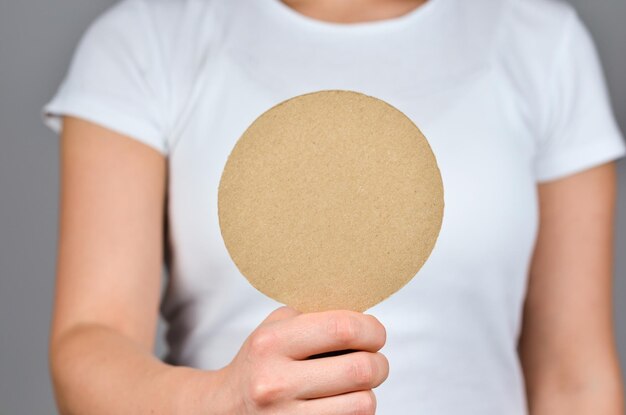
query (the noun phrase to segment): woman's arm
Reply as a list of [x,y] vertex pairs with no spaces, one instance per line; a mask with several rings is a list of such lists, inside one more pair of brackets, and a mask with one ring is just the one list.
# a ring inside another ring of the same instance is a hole
[[612,260],[616,172],[612,161],[566,178],[539,184],[540,214],[540,229],[532,263],[520,345],[520,353],[526,380],[531,415],[622,415],[624,410],[621,378],[613,330],[612,311]]
[[191,369],[168,366],[152,356],[152,351],[158,314],[162,266],[162,239],[166,178],[166,160],[161,154],[143,144],[83,120],[65,117],[61,141],[61,188],[56,293],[50,341],[50,366],[58,404],[63,414],[176,413],[177,395]]
[[[288,308],[277,309],[250,335],[230,364],[218,370],[210,371],[167,365],[152,355],[158,309],[163,247],[163,222],[167,167],[165,157],[142,143],[80,119],[65,118],[61,149],[61,204],[56,296],[50,341],[50,364],[57,402],[62,414],[165,414],[170,415],[225,414],[335,414],[374,413],[376,402],[373,390],[387,378],[388,360],[379,352],[386,340],[385,328],[373,316],[342,310],[302,314]],[[350,349],[358,352],[328,358],[306,359],[311,355]]]

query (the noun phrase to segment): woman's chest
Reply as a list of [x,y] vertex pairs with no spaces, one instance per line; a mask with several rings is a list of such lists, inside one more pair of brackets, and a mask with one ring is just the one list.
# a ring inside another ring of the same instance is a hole
[[[396,88],[392,82],[369,82],[363,77],[340,76],[336,79],[310,81],[303,75],[302,82],[293,82],[294,76],[290,74],[290,82],[280,83],[278,75],[271,80],[242,69],[232,62],[225,62],[208,73],[186,117],[185,127],[176,136],[170,160],[169,204],[170,232],[178,263],[182,269],[196,270],[225,268],[230,259],[221,238],[217,210],[217,193],[222,171],[229,155],[238,138],[258,116],[281,101],[304,93],[327,89],[349,89],[382,99],[404,112],[420,128],[428,140],[437,159],[443,180],[445,208],[441,232],[426,269],[453,270],[438,277],[440,281],[454,283],[455,274],[463,272],[475,273],[474,282],[487,284],[518,299],[524,284],[523,274],[534,240],[537,223],[535,184],[532,169],[534,149],[533,142],[515,109],[514,99],[509,101],[488,69],[446,84],[416,84],[410,88]],[[513,281],[499,277],[507,272]],[[210,279],[222,278],[217,271]],[[496,272],[479,272],[488,268]]]

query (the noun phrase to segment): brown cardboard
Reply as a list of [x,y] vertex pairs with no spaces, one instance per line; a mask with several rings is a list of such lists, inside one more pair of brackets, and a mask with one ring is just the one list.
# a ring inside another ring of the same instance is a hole
[[280,302],[305,312],[339,309],[363,311],[382,301],[408,283],[422,266],[432,251],[442,223],[444,204],[442,179],[435,157],[425,137],[408,117],[384,101],[354,91],[328,90],[301,95],[279,103],[258,117],[241,136],[229,156],[221,178],[218,194],[218,210],[220,227],[227,250],[239,270],[259,291]]

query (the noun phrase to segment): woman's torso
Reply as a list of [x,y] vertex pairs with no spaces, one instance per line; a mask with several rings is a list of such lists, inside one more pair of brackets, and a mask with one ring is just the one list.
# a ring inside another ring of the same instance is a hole
[[[315,21],[291,11],[275,0],[156,1],[151,7],[152,18],[164,25],[161,36],[170,88],[169,92],[173,123],[169,139],[168,236],[170,276],[161,311],[169,325],[167,361],[209,369],[227,365],[249,333],[277,304],[251,287],[231,260],[221,238],[217,213],[217,191],[222,169],[237,139],[257,116],[281,101],[306,92],[328,89],[355,90],[387,101],[410,117],[426,135],[439,163],[446,197],[442,232],[428,261],[408,286],[368,312],[377,316],[389,331],[384,352],[390,360],[390,377],[377,391],[379,414],[522,414],[526,412],[522,376],[516,351],[526,284],[527,269],[537,229],[537,205],[533,164],[537,143],[533,126],[532,67],[541,57],[527,58],[527,44],[518,40],[515,25],[521,12],[537,19],[528,8],[541,5],[548,21],[557,21],[561,8],[538,1],[524,7],[513,1],[483,0],[476,2],[433,0],[402,18],[347,27]],[[512,49],[503,49],[504,37]],[[531,68],[517,66],[522,61]]]

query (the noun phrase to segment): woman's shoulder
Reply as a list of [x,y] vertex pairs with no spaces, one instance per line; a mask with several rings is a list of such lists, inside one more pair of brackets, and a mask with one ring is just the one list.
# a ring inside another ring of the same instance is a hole
[[[127,67],[158,84],[172,84],[179,88],[181,82],[185,84],[193,82],[207,50],[215,49],[220,34],[227,23],[225,15],[228,11],[229,0],[120,0],[97,17],[86,30],[79,46],[79,56],[98,55],[101,63]],[[85,62],[91,59],[83,58]]]
[[525,60],[536,58],[540,62],[549,61],[554,52],[566,36],[571,24],[577,20],[577,14],[573,6],[563,0],[501,0],[503,4],[500,18],[498,23],[497,40],[496,47],[508,50]]
[[567,55],[575,42],[586,39],[586,28],[573,7],[563,0],[480,0],[484,3],[497,3],[501,5],[499,14],[493,22],[494,29],[490,51],[498,68],[502,69],[504,74],[512,80],[512,84],[517,85],[522,89],[522,95],[536,99],[542,99],[555,76],[559,76],[561,67],[569,65]]
[[575,12],[574,7],[568,2],[564,0],[503,0],[507,8],[511,13],[511,17],[523,20],[527,23],[533,24],[537,28],[545,27],[566,19]]
[[455,37],[464,44],[469,45],[468,49],[487,59],[494,58],[509,67],[519,67],[519,69],[545,71],[552,61],[556,51],[567,36],[567,32],[572,30],[572,23],[579,23],[575,9],[568,3],[563,0],[476,0],[471,2],[460,0],[435,0],[453,6],[448,9],[452,19],[457,22],[454,32]]
[[223,0],[120,0],[98,16],[91,24],[88,29],[88,33],[109,37],[122,39],[131,44],[143,41],[156,41],[161,48],[174,50],[182,44],[189,41],[185,36],[193,36],[195,44],[204,35],[208,35],[217,30],[220,22],[219,14],[227,3]]
[[221,31],[220,8],[229,0],[121,0],[104,11],[89,24],[79,41],[64,79],[53,99],[45,105],[48,124],[58,131],[60,127],[59,118],[51,115],[71,114],[78,115],[134,137],[140,138],[165,152],[168,145],[165,141],[195,84],[205,51],[212,49],[216,41],[216,34]]

